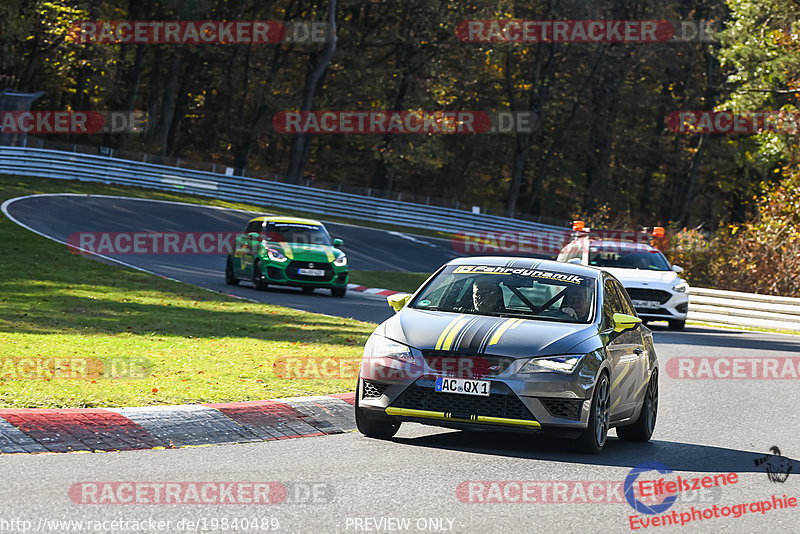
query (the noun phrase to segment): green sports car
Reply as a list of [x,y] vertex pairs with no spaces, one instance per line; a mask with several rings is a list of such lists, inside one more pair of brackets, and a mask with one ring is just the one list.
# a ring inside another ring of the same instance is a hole
[[341,239],[332,239],[321,221],[287,217],[258,217],[251,220],[246,227],[243,235],[237,236],[233,253],[227,256],[225,276],[228,285],[238,285],[241,280],[251,281],[254,287],[260,291],[272,285],[301,287],[304,292],[310,293],[316,288],[329,288],[333,297],[344,297],[348,281],[348,264],[346,255],[339,249],[343,243]]

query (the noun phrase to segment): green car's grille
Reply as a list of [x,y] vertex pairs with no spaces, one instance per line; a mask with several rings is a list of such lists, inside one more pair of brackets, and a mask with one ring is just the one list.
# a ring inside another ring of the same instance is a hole
[[[331,280],[333,276],[333,269],[330,263],[309,262],[299,261],[291,261],[286,268],[286,276],[290,279],[299,281],[318,282],[327,282]],[[308,269],[323,270],[325,274],[322,276],[311,276],[297,273],[299,269]]]

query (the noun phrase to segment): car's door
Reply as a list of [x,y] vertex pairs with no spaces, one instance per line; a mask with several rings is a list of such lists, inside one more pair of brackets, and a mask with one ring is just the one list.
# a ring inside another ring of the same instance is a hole
[[603,285],[603,330],[607,337],[608,341],[606,348],[611,364],[611,396],[610,417],[612,421],[622,419],[629,416],[634,410],[631,399],[640,380],[639,368],[640,352],[644,349],[639,325],[638,327],[621,332],[614,332],[613,313],[624,313],[628,311],[617,289],[615,279],[606,276]]
[[[632,355],[627,356],[633,367],[629,373],[635,380],[626,381],[626,386],[619,392],[624,397],[620,403],[627,405],[630,410],[634,410],[639,405],[644,394],[644,383],[650,371],[650,356],[647,352],[647,346],[644,339],[644,326],[640,323],[634,328],[625,332],[627,341],[633,348]],[[620,303],[625,314],[636,316],[636,312],[627,292],[618,280],[611,280],[620,298]]]
[[251,233],[260,233],[262,229],[262,221],[253,221],[247,225],[243,234],[237,235],[236,240],[234,254],[234,268],[236,275],[242,278],[251,278],[253,270],[254,254],[257,250],[252,239],[249,235]]

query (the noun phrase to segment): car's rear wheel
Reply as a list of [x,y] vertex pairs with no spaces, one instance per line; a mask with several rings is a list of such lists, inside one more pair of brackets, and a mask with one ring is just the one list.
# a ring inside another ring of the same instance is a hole
[[331,288],[331,293],[333,297],[344,297],[346,293],[346,287],[338,288],[333,287],[335,288]]
[[233,266],[233,261],[230,255],[229,257],[228,255],[226,263],[225,278],[226,284],[230,285],[235,286],[239,285],[239,279],[235,277]]
[[610,386],[607,374],[602,372],[595,386],[592,400],[588,427],[578,438],[579,448],[584,452],[596,454],[602,451],[606,441],[609,428],[610,398]]
[[355,398],[355,417],[357,428],[361,433],[368,437],[380,439],[387,439],[392,437],[396,434],[402,424],[387,417],[380,417],[369,414],[364,410],[359,407],[359,398],[362,386],[360,378],[359,378],[357,391]]
[[639,417],[633,425],[616,428],[618,438],[625,441],[636,441],[645,442],[650,440],[653,432],[657,417],[658,401],[658,378],[657,371],[654,371],[649,381]]
[[686,321],[684,320],[669,320],[668,322],[670,331],[671,330],[683,330],[685,326]]
[[253,273],[252,282],[255,289],[260,290],[266,290],[268,286],[267,282],[262,269],[260,260],[255,260],[253,267]]

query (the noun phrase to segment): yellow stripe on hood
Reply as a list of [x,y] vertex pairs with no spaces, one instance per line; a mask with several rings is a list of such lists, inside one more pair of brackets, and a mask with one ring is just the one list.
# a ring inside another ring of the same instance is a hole
[[507,319],[502,325],[494,334],[491,339],[488,345],[490,346],[498,343],[500,339],[507,330],[511,328],[514,328],[520,324],[525,320],[523,319]]
[[[461,321],[469,318],[462,314],[453,319],[444,330],[438,339],[436,346],[436,350],[441,350],[446,341],[447,343],[447,348],[442,349],[445,350],[449,350],[449,348],[455,335],[455,332],[452,337],[448,335],[453,331],[456,332],[462,327],[464,323],[458,324]],[[449,338],[449,341],[446,340]]]

